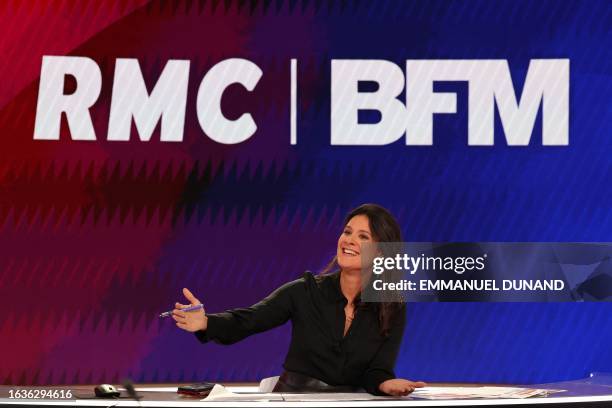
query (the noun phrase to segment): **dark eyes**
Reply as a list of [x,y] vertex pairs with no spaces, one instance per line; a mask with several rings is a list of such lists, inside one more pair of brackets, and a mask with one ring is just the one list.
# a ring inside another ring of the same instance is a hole
[[[360,239],[365,240],[369,240],[369,236],[364,234],[360,234],[359,237]],[[345,235],[350,235],[351,233],[351,231],[349,230],[344,230],[343,233]]]

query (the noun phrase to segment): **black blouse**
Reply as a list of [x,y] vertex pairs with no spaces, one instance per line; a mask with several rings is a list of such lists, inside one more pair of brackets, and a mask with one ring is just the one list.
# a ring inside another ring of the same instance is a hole
[[232,344],[250,335],[268,330],[292,320],[292,337],[288,353],[283,366],[286,370],[308,375],[332,385],[349,385],[361,387],[373,394],[381,394],[378,385],[389,379],[395,378],[394,367],[403,335],[405,324],[405,307],[398,313],[388,336],[381,335],[378,317],[378,304],[361,303],[356,309],[354,319],[346,335],[343,335],[345,320],[344,308],[348,302],[340,290],[339,273],[314,277],[310,272],[306,272],[302,278],[285,284],[257,304],[247,308],[232,309],[222,313],[208,314],[207,330],[194,333],[201,342],[213,341],[222,344]]

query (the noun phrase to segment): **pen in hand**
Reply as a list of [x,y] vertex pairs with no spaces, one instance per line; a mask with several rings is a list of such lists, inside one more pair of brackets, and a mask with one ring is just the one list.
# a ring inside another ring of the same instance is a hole
[[[202,303],[197,305],[191,306],[181,309],[181,311],[186,312],[188,312],[193,311],[204,308],[203,307]],[[159,317],[160,318],[168,317],[172,316],[173,311],[171,310],[160,314]]]

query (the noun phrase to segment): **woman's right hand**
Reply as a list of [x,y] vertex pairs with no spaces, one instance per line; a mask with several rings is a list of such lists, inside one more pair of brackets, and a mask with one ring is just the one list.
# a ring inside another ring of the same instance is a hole
[[207,319],[203,307],[194,311],[184,312],[180,309],[188,308],[187,307],[199,305],[200,301],[186,288],[183,288],[184,297],[191,303],[187,305],[176,303],[172,315],[173,319],[175,320],[178,327],[189,332],[194,332],[207,329]]

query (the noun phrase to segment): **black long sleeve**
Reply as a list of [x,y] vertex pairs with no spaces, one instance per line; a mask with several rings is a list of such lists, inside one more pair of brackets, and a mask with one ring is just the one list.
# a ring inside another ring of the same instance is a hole
[[292,293],[300,284],[300,280],[287,283],[256,304],[247,308],[238,308],[215,314],[208,314],[207,330],[195,332],[198,339],[203,342],[212,341],[222,344],[233,344],[251,335],[265,331],[281,325],[288,321],[292,314]]
[[363,381],[364,388],[370,393],[378,395],[384,395],[378,388],[381,383],[390,379],[396,378],[394,367],[401,344],[405,327],[406,315],[406,310],[404,306],[395,318],[396,320],[387,338],[380,347],[364,374]]
[[287,370],[311,376],[332,385],[350,385],[364,388],[372,394],[382,394],[378,388],[381,382],[395,377],[394,367],[402,339],[405,322],[405,308],[396,316],[388,337],[380,334],[378,304],[362,304],[357,307],[352,325],[344,336],[344,311],[347,301],[341,292],[338,273],[316,277],[306,272],[302,278],[284,285],[264,299],[251,307],[234,309],[220,313],[208,314],[208,326],[206,331],[195,332],[201,342],[213,341],[222,344],[232,344],[251,335],[276,327],[290,320],[292,325],[291,343],[283,366]]

